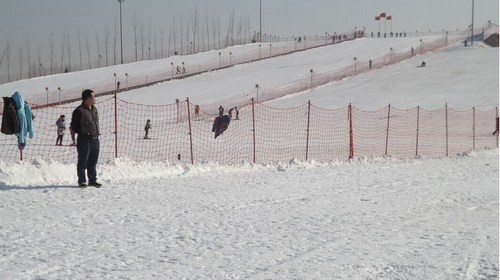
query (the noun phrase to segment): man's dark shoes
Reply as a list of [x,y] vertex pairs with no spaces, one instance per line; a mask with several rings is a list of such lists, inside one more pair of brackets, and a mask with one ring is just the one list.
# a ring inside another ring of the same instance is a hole
[[87,186],[86,182],[79,182],[79,184],[78,184],[80,188],[87,188]]
[[96,188],[98,188],[102,187],[102,184],[101,184],[97,182],[91,182],[87,185],[92,186]]

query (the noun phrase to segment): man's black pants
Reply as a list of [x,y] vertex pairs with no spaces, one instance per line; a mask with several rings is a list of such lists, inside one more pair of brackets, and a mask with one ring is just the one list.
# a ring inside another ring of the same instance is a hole
[[78,161],[77,165],[78,183],[86,182],[85,169],[87,169],[87,174],[89,179],[89,183],[93,183],[97,181],[96,167],[98,160],[100,146],[99,139],[95,137],[78,136],[77,141]]

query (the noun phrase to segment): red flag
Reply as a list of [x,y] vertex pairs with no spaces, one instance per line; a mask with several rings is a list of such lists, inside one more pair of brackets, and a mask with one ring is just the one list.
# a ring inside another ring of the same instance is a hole
[[376,22],[378,20],[380,20],[380,17],[375,17]]
[[386,20],[392,20],[392,16],[387,16]]
[[386,17],[386,13],[385,12],[380,14],[380,18],[385,18]]

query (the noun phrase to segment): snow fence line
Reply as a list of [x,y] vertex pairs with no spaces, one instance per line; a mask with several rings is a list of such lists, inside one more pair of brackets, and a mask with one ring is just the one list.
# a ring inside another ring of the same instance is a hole
[[[324,109],[308,103],[292,108],[274,108],[252,100],[239,107],[238,113],[234,112],[228,129],[215,140],[213,130],[214,116],[202,110],[197,111],[192,103],[188,100],[166,105],[147,105],[132,103],[116,98],[110,98],[96,104],[100,114],[100,161],[123,157],[136,161],[164,161],[187,164],[214,162],[221,164],[276,162],[287,162],[292,159],[321,161],[344,160],[355,157],[372,156],[392,156],[400,158],[427,157],[442,157],[465,152],[473,149],[498,148],[498,133],[494,134],[499,108],[485,111],[475,109],[457,110],[446,106],[437,110],[426,110],[419,107],[408,109],[400,109],[388,106],[376,111],[365,111],[352,106],[336,109]],[[63,146],[56,146],[57,131],[54,124],[60,115],[71,116],[75,107],[56,106],[39,108],[35,113],[34,128],[36,137],[29,139],[25,150],[18,149],[16,136],[0,134],[0,158],[4,161],[31,160],[35,159],[52,160],[64,163],[77,161],[77,153],[69,132],[64,136]],[[146,139],[144,127],[147,119],[151,119],[151,128]]]

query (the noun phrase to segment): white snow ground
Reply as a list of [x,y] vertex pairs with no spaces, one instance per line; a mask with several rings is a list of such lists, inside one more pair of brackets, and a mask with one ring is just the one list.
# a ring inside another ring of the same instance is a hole
[[335,162],[322,164],[293,161],[289,164],[224,166],[210,165],[191,166],[145,165],[120,161],[99,166],[100,176],[105,185],[102,189],[79,189],[74,186],[72,172],[76,167],[44,162],[1,171],[17,173],[18,177],[36,173],[45,168],[54,168],[60,171],[49,182],[41,184],[1,184],[0,265],[0,279],[309,279],[498,279],[498,149],[466,153],[448,158],[399,160],[388,158],[368,159],[360,158],[348,163]]
[[[134,162],[122,159],[99,163],[99,179],[106,184],[102,189],[75,189],[75,164],[64,164],[48,160],[36,160],[32,162],[0,162],[0,279],[341,279],[498,279],[499,191],[498,149],[467,152],[457,156],[435,159],[356,158],[350,162],[319,163],[294,161],[264,165],[243,164],[227,166],[210,163],[194,165],[177,165],[166,162]],[[321,107],[342,107],[351,102],[364,109],[378,109],[390,103],[429,108],[445,100],[456,107],[490,109],[498,105],[498,49],[478,47],[467,49],[453,47],[423,56],[428,62],[427,74],[415,74],[414,64],[421,61],[419,57],[313,90],[266,103],[275,106],[288,106],[308,100]],[[159,99],[143,92],[141,100],[155,104]],[[200,97],[200,103],[220,96],[208,94]],[[168,103],[180,94],[168,92]],[[345,95],[327,92],[329,86],[336,92],[346,91]],[[394,80],[395,87],[394,91],[385,87]],[[371,98],[361,95],[369,87]],[[468,70],[461,69],[462,62],[471,66]],[[465,79],[466,73],[474,76],[471,82]],[[229,74],[222,82],[232,83]],[[408,95],[394,97],[397,92]],[[253,77],[245,82],[253,84]]]

